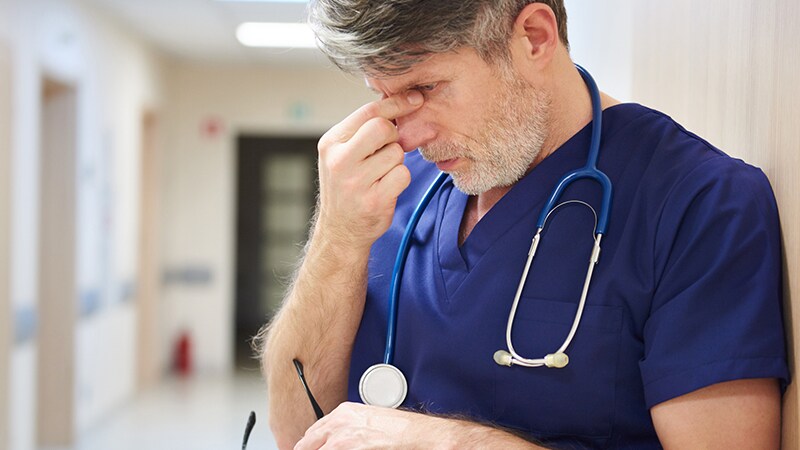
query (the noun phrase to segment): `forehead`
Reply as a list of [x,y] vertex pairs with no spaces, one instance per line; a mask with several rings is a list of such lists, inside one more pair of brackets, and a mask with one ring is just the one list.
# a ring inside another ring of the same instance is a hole
[[456,77],[465,71],[474,70],[477,64],[487,65],[472,49],[462,49],[457,51],[432,55],[423,61],[414,65],[406,72],[400,75],[384,76],[365,76],[366,85],[372,90],[379,94],[392,95],[411,89],[419,85],[450,80]]

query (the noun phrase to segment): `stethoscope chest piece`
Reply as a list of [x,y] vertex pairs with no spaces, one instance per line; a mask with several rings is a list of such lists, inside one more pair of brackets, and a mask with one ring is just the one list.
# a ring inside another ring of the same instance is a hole
[[385,407],[390,408],[396,408],[401,405],[407,394],[408,387],[406,379],[400,370],[393,365],[381,363],[372,366],[364,372],[359,383],[359,393],[363,402],[368,405]]

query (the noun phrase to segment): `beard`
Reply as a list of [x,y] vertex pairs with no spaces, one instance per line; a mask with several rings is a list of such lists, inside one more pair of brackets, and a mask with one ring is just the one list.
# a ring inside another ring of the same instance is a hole
[[502,76],[500,95],[491,107],[483,124],[476,137],[460,142],[453,140],[444,140],[433,142],[419,149],[421,156],[428,161],[442,161],[457,158],[466,159],[459,169],[449,172],[457,189],[468,195],[478,195],[497,187],[511,186],[523,177],[540,154],[547,134],[546,130],[549,116],[550,100],[547,94],[504,72]]

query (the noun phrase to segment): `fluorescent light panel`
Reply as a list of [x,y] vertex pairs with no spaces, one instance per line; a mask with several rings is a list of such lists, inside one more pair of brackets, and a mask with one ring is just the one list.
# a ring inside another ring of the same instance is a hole
[[247,22],[240,25],[237,29],[236,34],[237,38],[241,44],[250,47],[289,48],[316,48],[316,42],[313,33],[306,23],[269,23]]
[[215,0],[219,2],[238,3],[307,3],[309,0]]

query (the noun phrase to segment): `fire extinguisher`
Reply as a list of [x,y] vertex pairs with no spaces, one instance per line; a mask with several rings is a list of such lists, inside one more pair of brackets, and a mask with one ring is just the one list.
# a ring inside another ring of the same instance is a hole
[[191,335],[188,330],[184,330],[179,335],[176,344],[174,359],[174,368],[177,374],[183,377],[191,376],[192,370],[192,340]]

